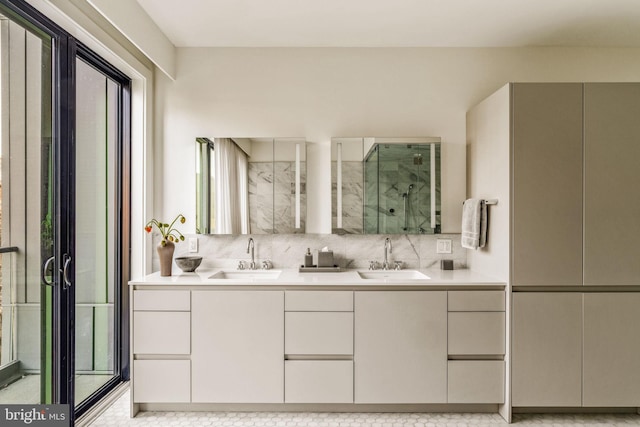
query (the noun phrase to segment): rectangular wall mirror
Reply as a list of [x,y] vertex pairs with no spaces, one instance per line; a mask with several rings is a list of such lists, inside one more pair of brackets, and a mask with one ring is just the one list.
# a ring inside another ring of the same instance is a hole
[[441,230],[441,188],[440,184],[441,166],[440,137],[399,138],[353,137],[349,138],[332,138],[332,232],[338,234],[439,234]]
[[196,232],[202,234],[292,234],[305,232],[306,212],[306,143],[304,138],[256,138],[202,137],[196,139]]

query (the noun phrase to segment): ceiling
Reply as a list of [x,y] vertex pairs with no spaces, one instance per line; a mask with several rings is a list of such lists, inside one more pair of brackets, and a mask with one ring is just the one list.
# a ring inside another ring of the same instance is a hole
[[640,0],[179,0],[136,0],[176,47],[504,47],[539,46],[640,47]]

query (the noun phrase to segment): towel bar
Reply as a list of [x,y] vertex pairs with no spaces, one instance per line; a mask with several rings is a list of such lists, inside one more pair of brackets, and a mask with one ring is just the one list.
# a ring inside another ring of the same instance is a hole
[[486,205],[497,205],[498,203],[498,199],[488,199],[484,200]]

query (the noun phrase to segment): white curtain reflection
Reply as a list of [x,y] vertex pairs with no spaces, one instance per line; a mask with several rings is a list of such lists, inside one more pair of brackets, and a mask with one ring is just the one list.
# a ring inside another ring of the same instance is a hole
[[214,138],[214,153],[215,187],[215,216],[216,220],[215,233],[220,234],[246,234],[250,233],[248,186],[248,161],[246,153],[230,138]]

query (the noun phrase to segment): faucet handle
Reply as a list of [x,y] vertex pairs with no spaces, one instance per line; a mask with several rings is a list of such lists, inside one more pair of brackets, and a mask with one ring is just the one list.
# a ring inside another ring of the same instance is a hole
[[264,270],[268,270],[272,268],[272,264],[270,260],[266,260],[262,261],[262,269]]
[[245,265],[244,261],[240,260],[238,263],[237,270],[243,270],[245,269]]
[[401,270],[403,266],[403,261],[397,260],[395,261],[394,262],[395,266],[394,269],[397,270]]
[[375,260],[371,260],[373,261],[370,261],[369,270],[376,270],[378,267],[377,262]]

